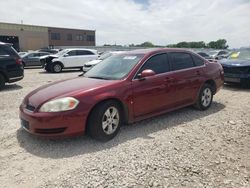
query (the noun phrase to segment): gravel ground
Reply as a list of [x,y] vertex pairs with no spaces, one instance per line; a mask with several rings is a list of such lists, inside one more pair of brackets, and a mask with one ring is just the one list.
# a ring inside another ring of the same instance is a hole
[[15,84],[7,85],[5,90],[0,92],[1,105],[0,110],[1,123],[0,142],[0,187],[193,187],[224,187],[238,188],[243,187],[250,187],[250,90],[232,86],[225,86],[214,98],[214,102],[209,110],[202,112],[189,107],[128,126],[123,126],[116,138],[106,143],[100,143],[86,136],[62,140],[45,140],[34,137],[21,130],[18,114],[18,108],[24,96],[29,92],[43,84],[53,81],[77,76],[81,72],[66,72],[59,74],[48,74],[39,69],[25,69],[25,79]]

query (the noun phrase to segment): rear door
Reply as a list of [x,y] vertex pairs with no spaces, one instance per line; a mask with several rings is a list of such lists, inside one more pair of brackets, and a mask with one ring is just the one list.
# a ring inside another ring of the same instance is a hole
[[[200,87],[203,82],[203,78],[204,60],[200,59],[199,57],[194,55],[187,52],[170,52],[169,54],[168,52],[170,59],[170,65],[172,73],[172,77],[174,81],[175,98],[174,96],[175,107],[176,106],[180,106],[189,104],[194,102],[195,100]],[[196,64],[194,59],[197,59],[197,57],[200,61],[200,65]]]
[[85,63],[95,59],[97,59],[98,56],[92,52],[88,50],[77,50],[77,58],[78,56],[77,64],[76,66],[80,67],[84,66]]
[[161,53],[163,54],[158,54],[153,56],[147,60],[138,72],[137,75],[141,73],[144,70],[149,69],[155,71],[156,75],[146,78],[142,80],[137,77],[137,76],[133,79],[132,83],[133,93],[134,98],[133,99],[134,112],[135,118],[145,115],[163,110],[171,106],[173,95],[172,91],[172,86],[168,80],[169,68],[168,58],[166,53]]
[[40,63],[39,56],[40,58],[39,53],[30,53],[29,55],[25,56],[24,61],[25,61],[25,65],[28,66],[35,66],[39,65],[38,62]]

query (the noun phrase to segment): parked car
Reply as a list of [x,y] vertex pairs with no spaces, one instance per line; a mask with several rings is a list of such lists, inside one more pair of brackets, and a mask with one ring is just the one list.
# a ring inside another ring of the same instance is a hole
[[28,53],[29,52],[18,52],[18,55],[21,57]]
[[29,93],[24,99],[20,107],[20,115],[22,127],[31,134],[48,137],[69,136],[78,135],[86,132],[95,139],[105,141],[113,138],[118,132],[122,123],[131,123],[181,108],[185,106],[194,105],[201,110],[205,110],[209,108],[212,103],[213,95],[220,89],[223,84],[223,70],[221,64],[214,62],[210,62],[190,51],[179,49],[148,49],[144,50],[137,50],[123,53],[112,56],[104,60],[80,77],[57,82],[43,86]]
[[88,62],[84,64],[83,68],[82,69],[84,73],[91,69],[92,68],[103,60],[113,55],[121,53],[124,53],[124,51],[110,51],[112,52],[107,52],[102,54],[99,58]]
[[50,55],[43,58],[41,58],[41,62],[46,71],[58,73],[62,71],[62,69],[69,68],[78,68],[82,69],[83,65],[87,62],[98,58],[98,55],[97,50],[87,49],[83,49],[77,48],[79,49],[67,49],[63,50],[58,53],[54,55]]
[[4,43],[0,42],[0,90],[4,88],[6,82],[10,83],[18,81],[22,79],[23,79],[24,75],[22,61],[20,57],[16,51],[12,46],[11,44]]
[[198,54],[204,58],[210,60],[208,59],[212,59],[212,57],[208,54],[204,52],[197,52],[197,54]]
[[224,58],[228,58],[230,54],[230,52],[225,50],[215,50],[211,51],[208,53],[210,56],[211,57],[214,59],[219,60]]
[[26,55],[21,56],[23,64],[24,67],[33,66],[41,66],[40,57],[47,55],[49,55],[49,53],[47,52],[30,52],[28,53],[24,54]]
[[50,54],[55,54],[59,52],[60,51],[62,50],[60,49],[55,49],[47,48],[43,48],[38,50],[40,52],[48,52]]
[[230,57],[228,59],[224,59],[220,61],[221,65],[223,66],[225,77],[225,82],[230,83],[239,83],[243,85],[244,86],[250,86],[250,51],[248,50],[243,50],[245,51],[236,52],[232,53]]

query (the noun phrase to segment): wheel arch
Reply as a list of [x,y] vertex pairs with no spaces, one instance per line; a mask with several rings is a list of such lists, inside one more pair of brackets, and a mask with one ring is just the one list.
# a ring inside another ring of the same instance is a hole
[[127,105],[123,103],[120,99],[113,97],[109,97],[111,98],[107,98],[103,99],[95,104],[91,109],[88,114],[86,124],[87,122],[86,126],[88,126],[90,116],[94,109],[98,107],[100,105],[107,101],[113,101],[117,103],[120,107],[122,111],[122,118],[123,122],[121,122],[127,124],[129,121],[129,114]]
[[212,88],[213,96],[216,92],[217,88],[216,83],[213,79],[210,79],[204,82],[206,83],[203,84],[209,84]]
[[56,61],[51,63],[53,64],[52,65],[59,64],[63,67],[61,68],[64,68],[64,64],[60,61]]
[[0,74],[4,77],[5,81],[5,82],[9,82],[9,80],[6,74],[2,71],[0,71]]

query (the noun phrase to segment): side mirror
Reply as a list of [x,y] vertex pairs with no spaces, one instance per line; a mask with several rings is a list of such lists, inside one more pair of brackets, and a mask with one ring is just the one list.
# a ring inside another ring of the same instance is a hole
[[147,77],[150,77],[155,75],[156,74],[153,70],[149,69],[145,69],[147,70],[143,70],[141,74],[138,74],[139,79],[143,80]]
[[70,55],[68,54],[64,54],[63,57],[68,57]]

